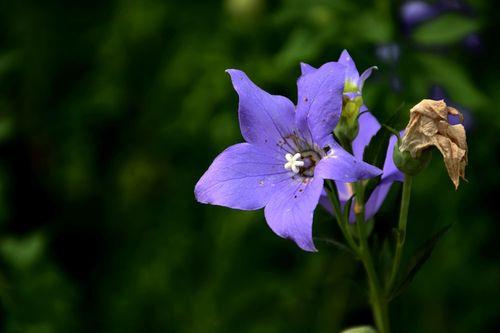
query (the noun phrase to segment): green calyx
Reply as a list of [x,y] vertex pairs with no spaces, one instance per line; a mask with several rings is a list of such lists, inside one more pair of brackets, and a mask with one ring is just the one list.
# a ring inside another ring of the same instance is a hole
[[432,156],[432,151],[429,149],[422,151],[420,155],[414,158],[408,151],[400,151],[399,143],[394,146],[393,157],[393,161],[397,168],[406,174],[411,176],[415,175],[419,173],[426,168],[430,161]]
[[344,97],[343,107],[341,115],[338,123],[334,131],[335,136],[339,139],[340,143],[345,147],[350,147],[350,143],[355,139],[358,134],[359,128],[358,122],[359,110],[363,103],[362,97],[358,96],[357,98],[351,99],[347,97]]

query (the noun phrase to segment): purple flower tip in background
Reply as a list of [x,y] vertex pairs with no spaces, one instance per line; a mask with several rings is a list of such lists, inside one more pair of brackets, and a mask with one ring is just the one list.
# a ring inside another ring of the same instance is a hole
[[246,210],[253,210],[265,207],[266,220],[271,229],[279,236],[292,239],[303,249],[309,251],[316,251],[312,238],[313,213],[323,190],[324,179],[331,179],[344,182],[352,182],[381,175],[381,170],[357,159],[342,149],[336,142],[331,134],[339,119],[342,107],[342,96],[346,68],[340,63],[331,62],[323,65],[319,69],[300,77],[298,81],[298,102],[296,107],[285,97],[270,94],[259,88],[241,71],[232,69],[227,71],[231,77],[233,85],[239,96],[239,117],[241,133],[246,142],[230,146],[218,156],[196,185],[195,196],[199,202]]
[[402,21],[404,25],[410,28],[418,24],[438,16],[440,12],[439,8],[435,5],[422,1],[408,1],[402,5],[400,12]]
[[473,33],[468,35],[467,35],[463,41],[463,44],[469,51],[474,52],[482,52],[483,50],[482,43],[481,39],[478,34]]
[[474,122],[471,111],[455,103],[449,99],[444,89],[440,86],[435,85],[431,89],[429,96],[435,100],[444,100],[448,105],[453,107],[457,109],[462,113],[463,117],[463,124],[458,116],[449,115],[448,120],[451,125],[455,125],[461,123],[462,123],[466,130],[469,131],[473,128],[473,124]]
[[386,44],[382,44],[376,47],[376,54],[378,58],[386,63],[393,64],[394,64],[398,61],[400,54],[400,48],[398,44],[394,43],[388,43]]

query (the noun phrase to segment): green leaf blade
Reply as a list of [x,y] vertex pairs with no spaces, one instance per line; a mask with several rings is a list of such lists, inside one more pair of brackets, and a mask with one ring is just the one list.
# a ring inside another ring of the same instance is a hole
[[416,41],[422,44],[434,45],[439,44],[449,44],[457,42],[464,38],[469,34],[475,32],[479,29],[480,25],[478,21],[470,18],[455,14],[448,14],[442,16],[423,25],[416,30],[413,36]]
[[394,299],[407,289],[417,274],[430,257],[436,245],[449,230],[454,224],[449,224],[439,230],[434,234],[420,246],[410,260],[406,270],[405,276],[401,280],[390,294],[389,299],[390,300]]

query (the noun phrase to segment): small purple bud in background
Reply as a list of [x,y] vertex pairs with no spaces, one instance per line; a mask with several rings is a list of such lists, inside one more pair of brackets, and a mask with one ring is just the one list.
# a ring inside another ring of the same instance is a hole
[[431,19],[439,15],[440,11],[437,6],[427,3],[423,1],[409,1],[402,5],[400,12],[401,18],[403,23],[405,27],[411,28],[418,24]]
[[399,60],[400,54],[400,46],[395,43],[390,43],[386,44],[382,44],[376,47],[376,54],[379,59],[384,62],[389,64],[393,64],[397,62]]
[[482,43],[480,38],[478,34],[473,33],[465,37],[464,41],[463,39],[463,44],[465,48],[472,52],[481,52],[482,50]]
[[[430,95],[431,99],[438,100],[444,100],[448,105],[457,109],[462,113],[463,117],[463,124],[466,130],[469,131],[473,128],[473,120],[472,113],[470,110],[463,107],[455,103],[449,98],[444,89],[440,86],[435,85],[431,88]],[[449,115],[448,118],[450,124],[452,125],[461,124],[460,120],[458,116]]]

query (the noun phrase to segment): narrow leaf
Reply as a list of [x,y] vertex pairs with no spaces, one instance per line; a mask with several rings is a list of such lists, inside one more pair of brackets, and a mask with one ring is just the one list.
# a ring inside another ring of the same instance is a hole
[[418,60],[423,66],[429,78],[433,78],[430,83],[440,85],[452,96],[455,102],[466,107],[478,108],[488,103],[488,97],[482,92],[478,90],[477,85],[469,76],[459,64],[447,58],[426,54],[419,54]]
[[402,128],[405,124],[406,117],[405,116],[405,112],[403,112],[404,107],[404,103],[402,103],[387,120],[383,122],[383,125],[376,134],[372,138],[367,146],[364,151],[363,160],[368,163],[383,169],[383,164],[385,160],[386,152],[390,137],[392,134],[388,128]]
[[410,260],[405,275],[398,285],[394,288],[388,300],[392,300],[406,290],[424,264],[425,264],[430,257],[437,243],[447,232],[452,226],[452,223],[444,227],[437,232],[421,245],[417,250]]
[[428,22],[416,30],[413,36],[416,41],[423,44],[446,44],[458,42],[469,34],[478,30],[479,26],[479,21],[455,14],[449,14]]
[[355,195],[351,196],[345,204],[343,211],[343,222],[349,223],[349,218],[350,218],[352,202],[353,202]]
[[369,326],[359,326],[357,327],[349,328],[347,329],[342,331],[341,333],[377,333],[375,329],[373,327]]
[[346,252],[354,256],[355,256],[354,252],[346,245],[341,242],[336,240],[332,238],[327,238],[313,237],[314,241],[322,242],[326,244],[330,245],[336,248]]
[[385,158],[385,154],[388,144],[390,136],[390,132],[388,132],[385,128],[381,127],[377,133],[373,136],[368,145],[364,150],[363,159],[364,161],[377,167],[382,168]]

